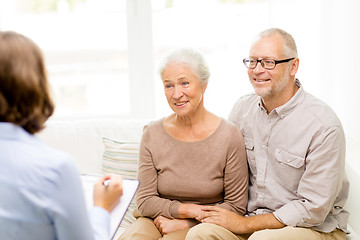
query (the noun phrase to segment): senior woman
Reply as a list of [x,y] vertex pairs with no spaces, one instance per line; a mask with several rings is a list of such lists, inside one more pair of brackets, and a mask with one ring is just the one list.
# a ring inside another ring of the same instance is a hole
[[202,205],[216,205],[244,215],[247,203],[248,170],[243,138],[241,133],[235,125],[207,111],[204,106],[204,96],[210,74],[206,62],[200,53],[192,49],[178,49],[167,56],[160,68],[160,72],[167,101],[174,113],[166,117],[150,123],[145,126],[140,146],[140,154],[138,176],[140,183],[136,198],[138,207],[138,218],[124,233],[119,239],[184,239],[188,230],[194,225],[199,223],[195,218],[201,214]]

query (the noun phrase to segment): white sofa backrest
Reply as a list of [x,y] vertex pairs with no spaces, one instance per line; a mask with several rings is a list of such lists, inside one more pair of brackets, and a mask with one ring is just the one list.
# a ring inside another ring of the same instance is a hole
[[[360,176],[350,164],[346,164],[346,171],[350,184],[350,190],[348,199],[345,206],[345,209],[349,211],[350,213],[348,224],[350,225],[352,233],[352,235],[358,235],[360,232],[360,210],[359,206],[360,194]],[[356,240],[357,238],[350,238]]]
[[101,173],[102,167],[102,157],[104,150],[102,139],[104,137],[122,141],[135,141],[139,142],[142,134],[143,126],[151,120],[129,120],[107,119],[96,119],[94,120],[57,121],[49,120],[46,124],[46,128],[38,134],[38,137],[50,146],[70,154],[74,159],[78,168],[81,173]]
[[353,240],[360,240],[360,210],[359,206],[360,194],[360,164],[359,160],[360,154],[359,142],[356,140],[351,138],[347,138],[346,171],[347,176],[350,184],[350,189],[348,199],[344,208],[350,212],[348,224],[351,228],[352,234],[348,239]]

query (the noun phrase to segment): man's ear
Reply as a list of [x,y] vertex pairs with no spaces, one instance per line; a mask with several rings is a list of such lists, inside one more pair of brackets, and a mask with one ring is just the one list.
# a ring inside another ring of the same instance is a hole
[[292,62],[290,74],[291,76],[295,76],[296,72],[297,73],[299,66],[299,58],[295,58]]

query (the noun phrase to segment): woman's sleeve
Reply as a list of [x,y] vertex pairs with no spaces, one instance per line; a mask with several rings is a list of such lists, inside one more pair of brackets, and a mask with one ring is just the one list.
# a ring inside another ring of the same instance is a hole
[[90,220],[87,211],[84,194],[79,174],[74,164],[70,161],[65,161],[57,168],[58,172],[53,182],[54,186],[52,190],[50,198],[51,200],[49,208],[52,210],[49,213],[53,220],[56,233],[56,239],[62,240],[77,239],[91,239],[102,240],[109,239],[110,218],[108,212],[102,208],[95,208],[90,211]]
[[238,128],[234,126],[234,130],[233,130],[228,142],[228,150],[227,159],[224,176],[224,202],[217,205],[219,206],[235,212],[239,214],[244,215],[246,211],[246,208],[248,200],[248,169],[244,141],[242,134]]
[[171,200],[160,197],[157,190],[157,170],[154,164],[152,151],[151,144],[155,142],[156,144],[156,140],[150,133],[150,128],[145,126],[140,145],[139,160],[138,175],[138,179],[140,182],[138,190],[136,196],[137,205],[138,209],[140,215],[152,218],[155,218],[160,215],[170,218],[178,218],[178,210],[180,203],[179,201]]

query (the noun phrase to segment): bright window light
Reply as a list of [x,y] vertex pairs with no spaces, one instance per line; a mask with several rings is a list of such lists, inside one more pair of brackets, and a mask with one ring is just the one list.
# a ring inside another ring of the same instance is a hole
[[2,1],[1,29],[17,31],[31,38],[43,49],[56,107],[55,115],[63,117],[70,116],[106,116],[126,114],[130,111],[130,100],[129,91],[126,10],[126,0],[121,0],[19,0],[15,1]]

